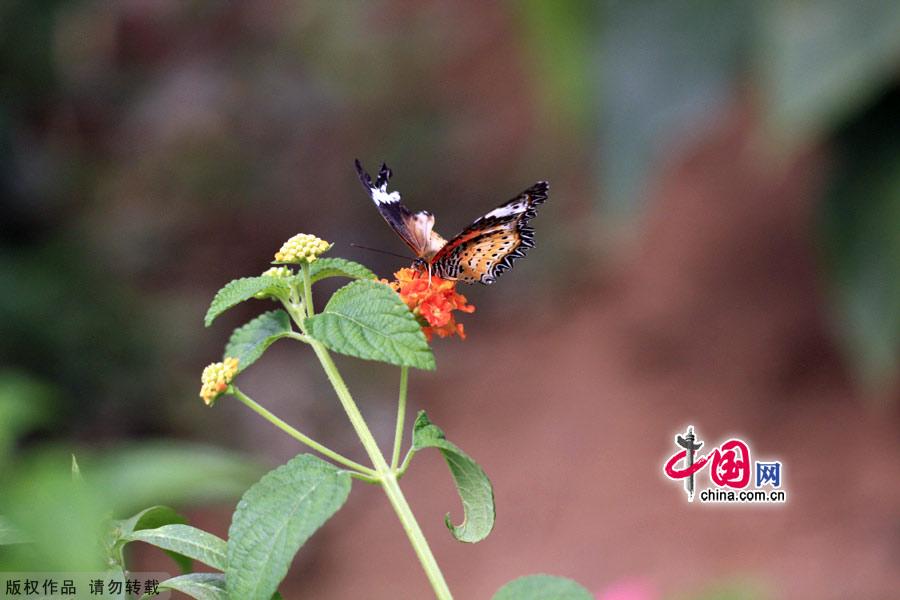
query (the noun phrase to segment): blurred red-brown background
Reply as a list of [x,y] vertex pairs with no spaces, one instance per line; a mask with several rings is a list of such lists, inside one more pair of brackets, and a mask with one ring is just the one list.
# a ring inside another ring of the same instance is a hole
[[[436,340],[437,372],[413,372],[410,400],[483,466],[494,484],[499,518],[491,537],[475,546],[456,543],[444,529],[443,514],[461,519],[459,500],[438,454],[419,456],[403,484],[457,598],[485,598],[513,577],[541,571],[572,577],[601,597],[616,586],[632,585],[632,598],[897,598],[900,593],[900,449],[897,371],[900,342],[900,10],[896,3],[605,3],[528,1],[517,3],[370,2],[7,2],[0,9],[0,184],[3,236],[0,257],[3,381],[26,379],[52,391],[54,422],[18,442],[19,453],[49,441],[88,450],[159,437],[240,450],[273,467],[302,450],[243,407],[227,400],[208,410],[195,396],[201,367],[218,358],[232,328],[253,317],[262,304],[239,307],[205,330],[201,319],[214,292],[231,278],[261,273],[283,240],[302,230],[335,242],[332,254],[358,260],[386,277],[404,261],[350,247],[351,243],[403,251],[357,183],[352,161],[390,164],[407,205],[434,211],[439,231],[448,236],[536,180],[549,179],[552,195],[534,221],[538,246],[495,286],[464,289],[478,311],[464,318],[468,340]],[[356,484],[346,507],[304,546],[282,588],[285,598],[426,598],[430,588],[384,496],[375,488]],[[786,506],[716,507],[686,504],[681,486],[661,475],[675,435],[691,423],[708,445],[737,434],[760,456],[783,461]],[[364,456],[324,376],[307,351],[285,343],[242,375],[242,388],[283,418],[360,461]],[[339,362],[378,438],[387,446],[393,427],[397,369],[347,359]],[[203,504],[184,496],[192,522],[225,536],[234,501]],[[162,555],[150,550],[136,556],[143,567],[173,569]]]

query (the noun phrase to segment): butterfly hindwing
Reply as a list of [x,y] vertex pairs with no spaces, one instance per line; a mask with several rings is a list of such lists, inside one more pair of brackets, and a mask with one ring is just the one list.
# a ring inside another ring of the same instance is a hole
[[392,172],[386,164],[382,164],[380,171],[374,182],[371,177],[363,168],[359,160],[355,160],[355,164],[360,180],[369,193],[379,212],[389,225],[415,253],[417,257],[422,257],[429,253],[429,250],[436,251],[435,244],[443,244],[443,239],[433,231],[434,218],[432,214],[426,211],[411,212],[402,202],[399,192],[388,192],[387,188]]
[[534,233],[528,222],[536,215],[536,207],[546,201],[550,184],[542,180],[511,200],[478,219],[457,236],[445,244],[434,257],[431,263],[435,273],[439,276],[469,283],[478,282],[491,285],[503,272],[511,268],[515,259],[524,256],[526,249],[533,247]]

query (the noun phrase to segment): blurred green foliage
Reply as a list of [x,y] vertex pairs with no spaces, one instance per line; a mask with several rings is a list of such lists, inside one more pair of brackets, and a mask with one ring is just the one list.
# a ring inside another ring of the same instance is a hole
[[51,420],[53,405],[57,391],[51,386],[28,377],[19,371],[6,370],[0,372],[0,469],[5,468],[7,459],[12,455],[15,443],[19,436],[44,424]]
[[[57,430],[85,429],[104,405],[114,412],[131,410],[149,394],[159,393],[158,361],[146,319],[135,319],[132,313],[142,305],[124,280],[109,276],[109,259],[86,233],[76,203],[95,186],[97,156],[46,124],[64,100],[61,76],[55,53],[60,13],[78,3],[42,0],[4,2],[0,8],[0,194],[6,201],[0,205],[4,234],[0,241],[0,347],[0,363],[18,368],[58,387],[52,405]],[[148,412],[133,412],[153,421]]]
[[528,0],[513,5],[522,16],[524,31],[523,50],[533,66],[532,83],[544,104],[544,113],[549,116],[551,127],[590,131],[593,126],[595,101],[598,92],[595,78],[586,75],[590,72],[599,41],[596,33],[600,25],[600,4],[591,0],[573,0],[565,3]]
[[821,228],[838,322],[863,382],[871,386],[882,384],[890,377],[896,377],[900,356],[900,117],[900,89],[895,89],[862,116],[840,130],[836,137],[838,157],[842,167],[834,173],[821,217]]
[[115,398],[120,407],[133,407],[143,402],[148,394],[158,393],[159,387],[155,381],[156,348],[146,320],[132,318],[131,312],[141,304],[126,286],[99,271],[96,259],[78,249],[79,244],[57,237],[44,243],[32,244],[20,249],[0,250],[0,288],[8,292],[0,295],[0,360],[52,381],[77,398],[79,402],[56,402],[58,424],[80,425],[106,400]]
[[603,193],[600,200],[608,216],[622,220],[639,213],[643,209],[645,187],[651,174],[660,168],[664,159],[710,125],[709,117],[733,97],[735,80],[741,68],[743,52],[747,46],[754,7],[762,5],[738,0],[674,2],[651,0],[638,2],[609,2],[600,35],[602,42],[595,72],[601,90],[597,112],[600,129],[598,173]]
[[879,387],[896,375],[900,360],[900,184],[897,172],[896,124],[900,119],[900,104],[877,101],[897,85],[900,65],[900,3],[888,0],[797,2],[685,1],[605,2],[600,10],[586,12],[582,2],[523,3],[529,35],[551,60],[535,61],[547,76],[541,85],[553,88],[557,102],[546,107],[552,114],[576,112],[594,97],[599,134],[599,206],[609,219],[632,221],[645,210],[645,188],[666,157],[695,138],[740,97],[739,89],[749,83],[750,93],[762,110],[761,131],[772,154],[780,159],[808,146],[826,141],[836,150],[828,191],[821,203],[823,270],[830,276],[839,329],[865,383]]
[[670,600],[765,600],[774,596],[759,582],[747,579],[739,579],[732,581],[723,581],[714,583],[697,592],[686,593],[674,595]]
[[770,135],[791,148],[803,142],[827,137],[844,124],[859,117],[885,89],[897,82],[897,70],[900,63],[900,4],[892,0],[865,0],[854,2],[827,0],[814,2],[772,2],[746,3],[755,7],[757,28],[750,51],[753,67],[762,95]]
[[66,447],[45,445],[16,449],[13,441],[46,424],[50,415],[47,399],[54,393],[48,386],[31,380],[22,374],[8,372],[0,375],[0,416],[9,417],[0,419],[0,524],[0,570],[83,571],[102,570],[107,565],[102,540],[111,526],[111,518],[124,516],[161,501],[181,506],[234,500],[261,475],[260,466],[236,454],[196,445],[168,441],[107,448],[103,450]]

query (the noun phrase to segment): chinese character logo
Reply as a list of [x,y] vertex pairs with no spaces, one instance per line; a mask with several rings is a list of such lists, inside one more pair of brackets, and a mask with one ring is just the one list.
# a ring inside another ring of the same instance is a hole
[[776,488],[781,486],[781,462],[766,462],[756,461],[756,486],[761,487],[767,484],[771,484],[771,486]]
[[[781,488],[781,462],[775,461],[751,463],[750,447],[744,440],[736,438],[727,439],[703,456],[697,453],[705,444],[696,435],[693,426],[688,426],[685,432],[675,435],[675,445],[680,448],[664,463],[664,472],[669,479],[684,482],[684,489],[689,502],[694,502],[697,476],[708,466],[708,477],[714,487],[702,491],[699,498],[703,502],[785,502],[785,492],[773,488]],[[751,481],[751,464],[755,464],[755,489],[747,489]],[[760,489],[766,485],[771,486],[769,491]]]
[[[707,458],[704,457],[695,462],[694,458],[695,452],[701,448],[704,443],[699,441],[695,442],[693,427],[689,426],[684,436],[678,434],[675,439],[677,445],[684,449],[676,453],[665,463],[665,474],[672,479],[685,479],[685,489],[689,502],[693,501],[695,485],[694,474],[706,465]],[[675,466],[680,463],[684,466],[680,470]]]
[[719,486],[724,486],[741,489],[747,486],[750,480],[749,455],[749,449],[743,441],[735,439],[731,439],[722,444],[720,448],[715,449],[712,456],[710,476],[714,483]]

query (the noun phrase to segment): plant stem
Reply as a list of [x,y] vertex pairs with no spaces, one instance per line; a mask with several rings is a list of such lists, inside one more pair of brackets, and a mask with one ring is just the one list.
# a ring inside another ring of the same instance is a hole
[[401,450],[406,409],[406,405],[408,385],[408,366],[401,366],[401,372],[400,385],[395,433],[393,450],[391,464],[391,470],[396,471],[399,463]]
[[284,335],[286,337],[297,340],[308,344],[312,340],[308,336],[298,333],[292,331]]
[[[304,336],[315,352],[352,425],[375,468],[373,474],[384,490],[404,529],[433,589],[438,600],[452,600],[452,596],[441,571],[398,483],[393,469],[387,462],[343,380],[326,347],[315,339]],[[315,313],[312,302],[310,269],[308,263],[302,263],[305,316],[312,317]],[[408,372],[404,366],[401,377],[400,410],[405,414],[406,393]],[[298,314],[299,310],[291,310],[297,304],[293,301],[286,307],[299,328],[306,334],[303,315]],[[397,425],[402,439],[402,423]]]
[[319,443],[285,422],[249,397],[232,384],[230,392],[248,407],[274,425],[284,431],[297,440],[336,462],[371,479],[378,479],[378,473],[372,469],[349,459]]
[[395,472],[398,480],[404,475],[407,470],[412,459],[415,453],[415,449],[411,447],[407,452],[407,453],[399,467]]
[[384,457],[345,384],[327,350],[321,343],[312,340],[311,344],[337,394],[337,395],[355,430],[372,461],[383,488],[402,525],[439,600],[452,600],[452,596],[437,563],[408,503],[400,488],[394,473]]
[[310,268],[309,263],[305,262],[300,263],[303,276],[303,280],[304,302],[307,316],[313,316],[315,313],[312,298]]

